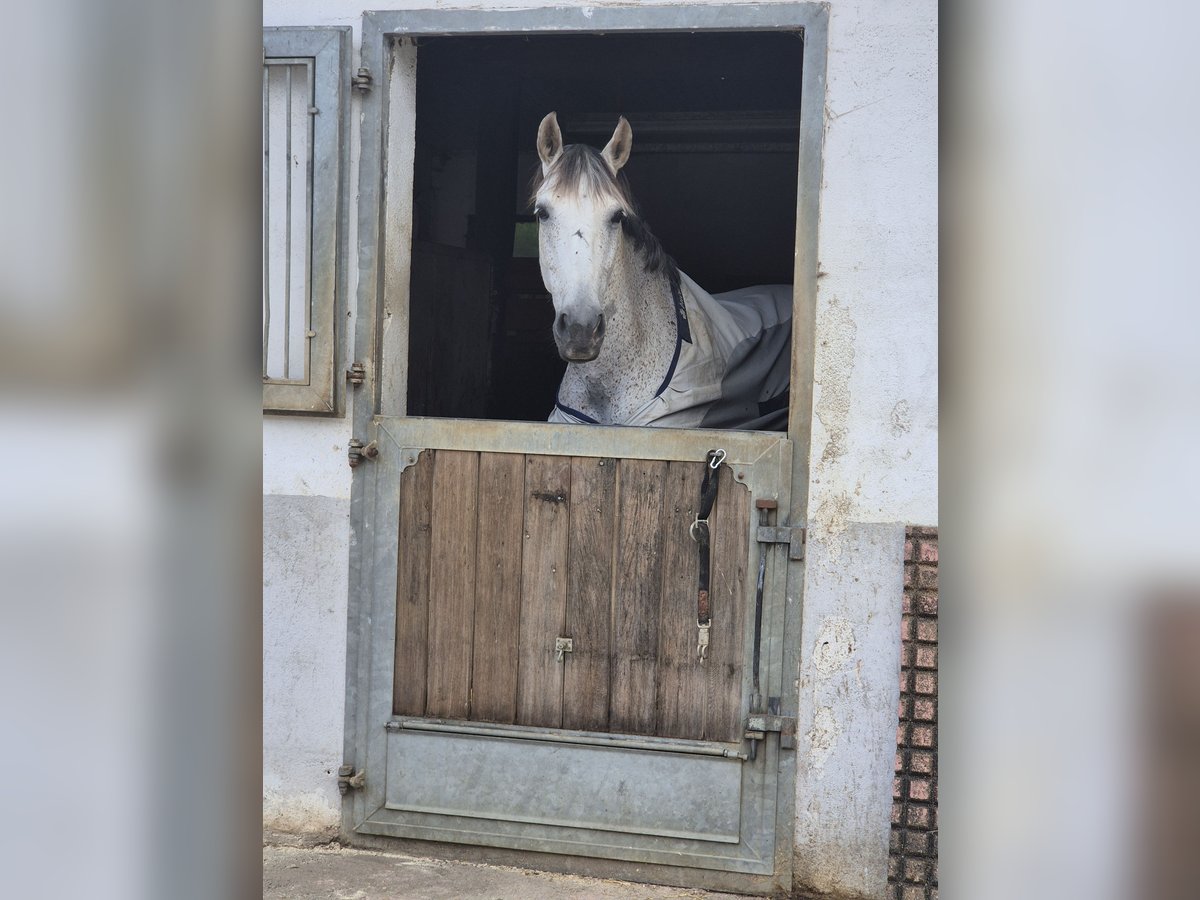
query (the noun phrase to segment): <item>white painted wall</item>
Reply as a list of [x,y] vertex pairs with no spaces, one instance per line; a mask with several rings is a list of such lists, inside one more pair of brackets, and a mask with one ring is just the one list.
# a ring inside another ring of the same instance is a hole
[[[882,897],[886,849],[899,658],[900,552],[895,524],[937,525],[937,12],[934,0],[832,0],[820,244],[821,281],[818,299],[810,520],[814,548],[806,572],[800,678],[797,868],[811,888]],[[339,800],[330,774],[341,758],[347,553],[338,536],[345,534],[351,476],[345,457],[349,421],[264,417],[264,499],[271,512],[264,555],[264,772],[266,824],[308,830],[336,826]],[[264,0],[264,25],[349,25],[354,29],[353,58],[357,60],[362,9],[479,7],[480,3],[442,0],[371,4],[356,0]],[[355,246],[359,98],[352,96],[350,247]],[[848,630],[856,637],[835,660],[822,655],[823,635]],[[539,0],[487,4],[501,6],[600,5]],[[351,265],[349,297],[356,298],[356,270]]]

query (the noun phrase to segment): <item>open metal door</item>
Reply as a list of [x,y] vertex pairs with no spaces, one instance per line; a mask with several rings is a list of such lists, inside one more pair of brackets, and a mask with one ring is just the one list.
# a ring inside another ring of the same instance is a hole
[[[712,18],[719,8],[484,11],[366,14],[363,35],[364,98],[360,204],[360,306],[356,350],[363,376],[353,404],[356,436],[346,721],[344,835],[416,839],[576,857],[591,873],[761,893],[790,889],[794,795],[795,646],[804,539],[798,524],[806,466],[794,457],[808,435],[582,426],[405,417],[411,180],[417,50],[405,34],[584,29],[595,31],[737,27],[738,16],[783,22],[824,46],[824,11],[814,3],[794,6],[730,8],[730,19]],[[708,452],[724,450],[717,503],[711,515],[713,621],[706,660],[697,655],[697,551],[688,533],[697,513]],[[807,407],[793,400],[792,422],[807,422]]]

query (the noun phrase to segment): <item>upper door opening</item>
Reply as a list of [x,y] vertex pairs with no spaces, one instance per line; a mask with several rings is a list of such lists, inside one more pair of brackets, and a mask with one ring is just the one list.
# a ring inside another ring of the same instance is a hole
[[414,178],[408,404],[409,415],[546,421],[564,370],[552,337],[553,310],[539,271],[536,224],[528,200],[529,183],[539,164],[535,144],[540,119],[555,110],[566,142],[604,146],[621,114],[633,125],[633,153],[623,170],[650,226],[683,272],[712,294],[756,284],[790,283],[793,278],[802,48],[800,32],[465,37],[421,38],[418,49],[416,148]]

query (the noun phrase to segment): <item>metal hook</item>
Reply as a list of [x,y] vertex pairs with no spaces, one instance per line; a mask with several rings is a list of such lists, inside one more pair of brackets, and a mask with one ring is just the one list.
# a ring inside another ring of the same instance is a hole
[[710,452],[710,458],[709,465],[711,469],[716,470],[724,461],[727,455],[725,450],[720,448]]

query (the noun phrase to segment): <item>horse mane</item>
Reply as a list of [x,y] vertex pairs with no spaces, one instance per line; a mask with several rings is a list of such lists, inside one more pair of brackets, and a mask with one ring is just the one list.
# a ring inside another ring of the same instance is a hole
[[535,203],[538,192],[544,187],[575,193],[587,191],[598,197],[617,203],[626,214],[621,221],[622,230],[631,240],[636,251],[643,255],[646,271],[666,273],[673,285],[678,285],[679,273],[675,261],[666,252],[642,216],[632,193],[628,180],[622,171],[614,176],[598,150],[587,145],[576,144],[565,146],[544,177],[539,163],[530,186],[529,204]]

